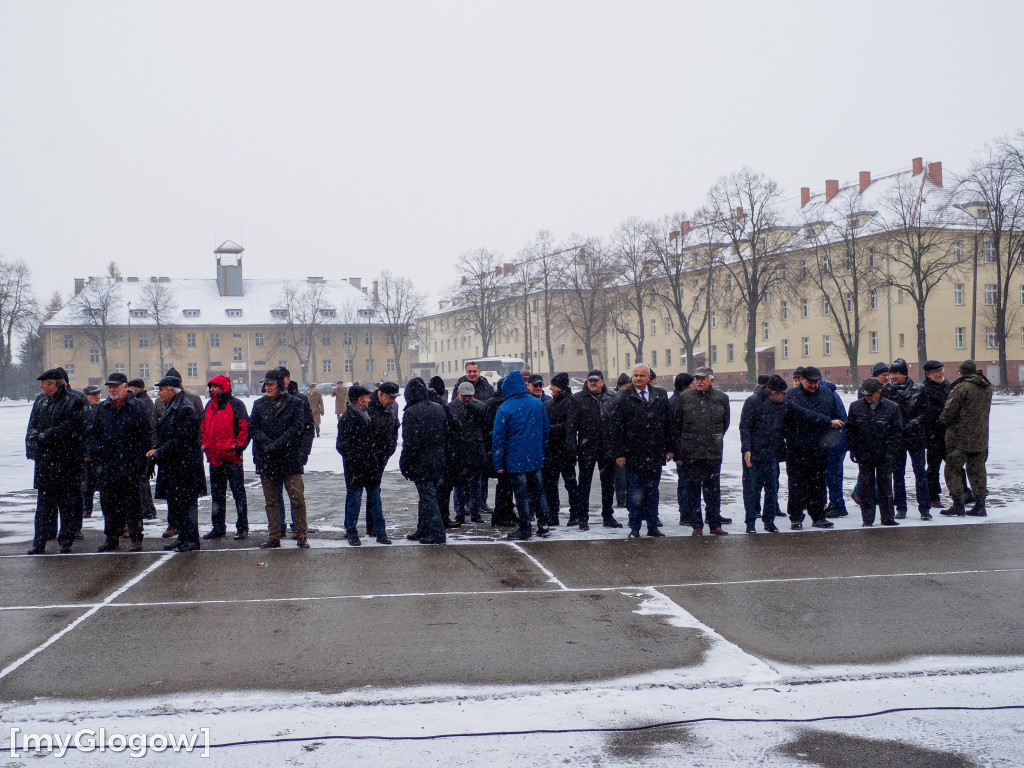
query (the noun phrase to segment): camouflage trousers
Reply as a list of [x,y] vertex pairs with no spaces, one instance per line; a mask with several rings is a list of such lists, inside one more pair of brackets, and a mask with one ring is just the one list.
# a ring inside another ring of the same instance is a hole
[[944,472],[947,489],[951,495],[962,497],[966,491],[963,480],[963,471],[966,466],[966,475],[974,496],[984,500],[987,496],[987,487],[986,464],[988,451],[969,452],[959,448],[948,450]]

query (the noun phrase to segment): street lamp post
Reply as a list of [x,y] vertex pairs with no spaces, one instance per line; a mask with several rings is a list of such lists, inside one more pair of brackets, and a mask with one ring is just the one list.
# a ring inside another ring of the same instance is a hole
[[127,325],[127,334],[128,356],[127,370],[128,378],[132,378],[131,373],[132,369],[131,364],[131,303],[129,300],[127,303],[128,316]]

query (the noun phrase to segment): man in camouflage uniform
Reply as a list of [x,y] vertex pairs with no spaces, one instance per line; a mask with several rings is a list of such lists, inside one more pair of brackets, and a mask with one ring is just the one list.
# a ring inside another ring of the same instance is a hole
[[[959,367],[960,378],[954,383],[939,420],[946,428],[945,440],[947,450],[945,472],[946,484],[952,498],[952,507],[939,513],[948,516],[986,516],[985,501],[987,494],[986,462],[988,453],[989,419],[992,396],[992,385],[985,376],[978,371],[974,360],[967,359]],[[964,506],[965,489],[961,473],[964,466],[976,500],[969,512]]]

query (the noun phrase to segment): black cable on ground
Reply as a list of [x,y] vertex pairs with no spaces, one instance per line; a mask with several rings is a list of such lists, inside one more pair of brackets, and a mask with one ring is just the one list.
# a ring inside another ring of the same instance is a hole
[[[975,711],[984,712],[1014,710],[1024,710],[1024,705],[1001,705],[997,706],[954,706],[900,707],[865,713],[842,715],[828,715],[806,718],[730,718],[713,716],[661,722],[635,726],[551,729],[533,729],[514,731],[496,731],[440,734],[412,736],[341,735],[298,737],[286,737],[229,742],[209,745],[210,749],[273,744],[335,740],[401,742],[406,741],[430,741],[447,739],[538,735],[630,733],[709,722],[769,724],[806,724],[830,721],[857,720],[901,713],[956,711]],[[10,750],[10,746],[0,746],[0,753]]]

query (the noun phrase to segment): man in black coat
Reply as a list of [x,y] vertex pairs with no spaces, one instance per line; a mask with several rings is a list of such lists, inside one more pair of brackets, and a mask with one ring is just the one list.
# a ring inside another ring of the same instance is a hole
[[827,388],[820,387],[821,371],[813,366],[807,366],[801,373],[800,384],[789,389],[784,400],[788,405],[784,423],[784,432],[786,443],[786,460],[789,496],[787,509],[793,531],[802,529],[805,508],[811,518],[813,527],[832,528],[834,524],[826,518],[824,509],[826,500],[826,476],[828,449],[838,437],[838,429],[843,426],[834,393]]
[[[484,437],[487,457],[484,473],[489,475],[493,474],[497,475],[495,503],[492,513],[491,526],[514,526],[518,524],[514,502],[514,492],[510,476],[506,473],[496,473],[493,468],[492,453],[492,442],[494,425],[498,409],[505,401],[505,396],[502,390],[504,379],[500,379],[495,388],[495,394],[487,402],[486,407]],[[484,509],[484,497],[482,494],[482,505],[480,509]]]
[[[128,383],[129,392],[131,392],[144,408],[154,427],[153,432],[153,440],[151,447],[155,447],[156,437],[156,426],[159,420],[153,417],[155,409],[153,401],[146,391],[144,379],[131,379]],[[157,515],[150,484],[148,472],[144,472],[139,476],[140,506],[142,511],[143,519],[156,519]]]
[[921,387],[922,419],[926,452],[927,470],[927,478],[931,507],[942,508],[940,497],[941,488],[940,481],[940,468],[946,457],[945,434],[945,426],[938,420],[952,389],[951,383],[945,379],[943,365],[940,361],[930,360],[923,365],[926,378]]
[[[615,505],[619,508],[627,508],[628,491],[626,471],[625,466],[619,466],[615,461],[616,457],[608,454],[615,468]],[[618,377],[616,383],[616,393],[631,387],[631,375],[626,373],[621,373]],[[614,408],[615,398],[613,398],[605,411],[606,427],[606,436],[608,417]]]
[[666,460],[672,460],[674,455],[674,431],[667,397],[657,395],[648,389],[649,367],[640,362],[633,369],[630,386],[616,395],[615,406],[609,417],[609,448],[618,466],[625,467],[627,474],[629,522],[630,532],[627,538],[639,538],[642,522],[646,519],[649,536],[662,537],[658,524],[659,485],[663,466]]
[[[396,401],[400,391],[398,384],[394,382],[383,382],[376,391],[372,393],[368,410],[373,430],[373,442],[372,453],[375,464],[375,485],[379,487],[387,464],[397,447],[399,423]],[[378,537],[379,543],[387,543],[380,539],[373,523],[373,517],[379,512],[382,521],[383,511],[379,497],[374,500],[375,510],[367,509],[367,535]]]
[[96,411],[101,399],[101,391],[99,385],[88,385],[82,390],[85,397],[83,416],[83,444],[84,452],[82,470],[82,476],[80,488],[82,496],[82,508],[81,517],[93,517],[94,495],[99,487],[99,464],[91,456],[99,453],[98,446],[90,446],[86,444],[94,423]]
[[[469,382],[474,388],[474,399],[485,404],[495,395],[495,389],[486,378],[482,376],[478,363],[468,360],[465,364],[465,376],[460,377],[452,391],[451,402],[456,402],[458,386],[465,382]],[[488,512],[494,511],[487,505],[489,472],[486,468],[480,475],[481,491],[481,509]]]
[[[876,377],[868,377],[862,383],[860,389],[861,398],[851,404],[846,425],[846,434],[851,460],[858,464],[858,481],[860,488],[863,527],[870,527],[874,523],[876,502],[879,509],[881,524],[887,526],[897,526],[893,505],[893,456],[900,450],[903,427],[901,412],[895,403],[882,397],[883,386]],[[877,500],[875,492],[877,486]]]
[[925,435],[925,405],[921,385],[909,378],[908,364],[901,357],[890,364],[890,381],[882,388],[882,397],[895,402],[900,409],[903,425],[902,444],[893,459],[894,502],[896,509],[896,519],[906,518],[908,504],[905,477],[906,463],[909,456],[915,478],[916,498],[921,519],[930,520],[931,496],[927,477]]
[[400,460],[400,469],[403,476],[415,483],[419,497],[417,530],[406,537],[426,544],[444,544],[446,540],[445,530],[437,500],[437,486],[443,475],[445,463],[445,449],[450,440],[448,416],[442,404],[429,400],[426,386],[421,378],[415,377],[408,382],[405,391],[406,403],[402,423],[402,435],[403,445]]
[[456,386],[456,398],[448,406],[454,427],[452,445],[446,459],[452,465],[455,482],[454,504],[455,508],[455,523],[464,524],[467,510],[473,522],[481,522],[481,475],[487,455],[483,432],[486,421],[486,404],[475,398],[473,384],[467,380]]
[[[787,384],[781,376],[772,374],[764,385],[758,387],[752,395],[747,398],[742,408],[739,428],[743,466],[742,481],[746,528],[747,533],[755,533],[755,521],[760,515],[765,531],[779,532],[774,521],[778,507],[779,477],[779,461],[785,458],[783,434],[783,424],[786,411],[784,400]],[[764,492],[764,502],[759,505],[762,488]]]
[[120,531],[127,527],[131,543],[131,551],[142,551],[143,529],[137,478],[148,466],[146,452],[151,448],[152,424],[143,407],[128,390],[126,375],[116,372],[109,375],[107,381],[108,398],[98,405],[91,432],[85,437],[91,460],[100,462],[100,501],[105,520],[104,529],[106,541],[98,550],[102,552],[119,550]]
[[305,399],[289,395],[286,390],[285,377],[278,368],[267,372],[264,382],[265,394],[254,403],[248,424],[249,435],[252,440],[254,462],[262,483],[268,519],[269,538],[260,548],[277,548],[281,546],[282,524],[279,494],[282,484],[290,499],[298,548],[308,548],[306,509],[304,495],[303,468],[307,458],[306,435],[314,434],[308,428],[301,402],[309,403]]
[[576,415],[577,403],[572,394],[567,373],[562,372],[552,376],[550,386],[553,397],[544,404],[550,424],[550,429],[547,452],[544,459],[543,480],[550,525],[559,525],[560,504],[558,483],[560,476],[568,493],[569,513],[568,525],[579,525],[579,509],[578,486],[576,478]]
[[367,513],[378,542],[384,544],[391,543],[387,536],[381,508],[378,464],[374,452],[374,429],[369,410],[372,395],[368,389],[360,385],[354,385],[348,391],[349,403],[339,423],[336,449],[342,455],[346,486],[345,515],[344,523],[349,544],[356,547],[361,544],[357,529],[363,492],[367,492]]
[[157,383],[159,398],[164,406],[157,430],[156,446],[145,454],[158,466],[156,496],[167,501],[169,519],[174,520],[178,531],[178,540],[164,546],[164,550],[195,551],[200,549],[198,521],[198,498],[207,492],[201,444],[197,439],[200,431],[201,417],[182,390],[180,377],[166,376]]
[[688,515],[694,536],[703,535],[703,519],[700,502],[703,496],[709,530],[713,535],[728,535],[722,527],[720,475],[723,456],[724,436],[730,426],[731,412],[729,396],[713,387],[714,375],[710,367],[702,366],[694,372],[695,386],[679,395],[674,414],[675,433],[678,440],[675,451],[677,465],[684,478],[686,499],[689,506]]
[[[690,515],[690,508],[686,491],[686,484],[683,472],[677,469],[677,501],[680,525],[692,526]],[[681,372],[674,377],[674,392],[669,398],[670,408],[674,418],[679,399],[682,393],[693,387],[694,378],[692,374],[685,372]]]
[[615,520],[613,512],[615,461],[608,455],[605,443],[606,420],[605,409],[611,407],[615,396],[606,388],[602,371],[596,369],[589,371],[585,388],[574,396],[576,403],[576,440],[579,469],[578,490],[578,518],[580,530],[589,530],[589,509],[591,488],[595,465],[598,469],[600,479],[603,523],[604,527],[621,528],[622,524]]
[[80,504],[79,490],[83,458],[82,436],[84,403],[81,397],[67,389],[62,374],[54,368],[38,376],[43,397],[34,406],[26,433],[26,456],[35,461],[34,486],[38,492],[32,548],[27,553],[31,555],[45,554],[45,545],[59,515],[60,527],[57,536],[60,553],[69,553],[79,526]]

